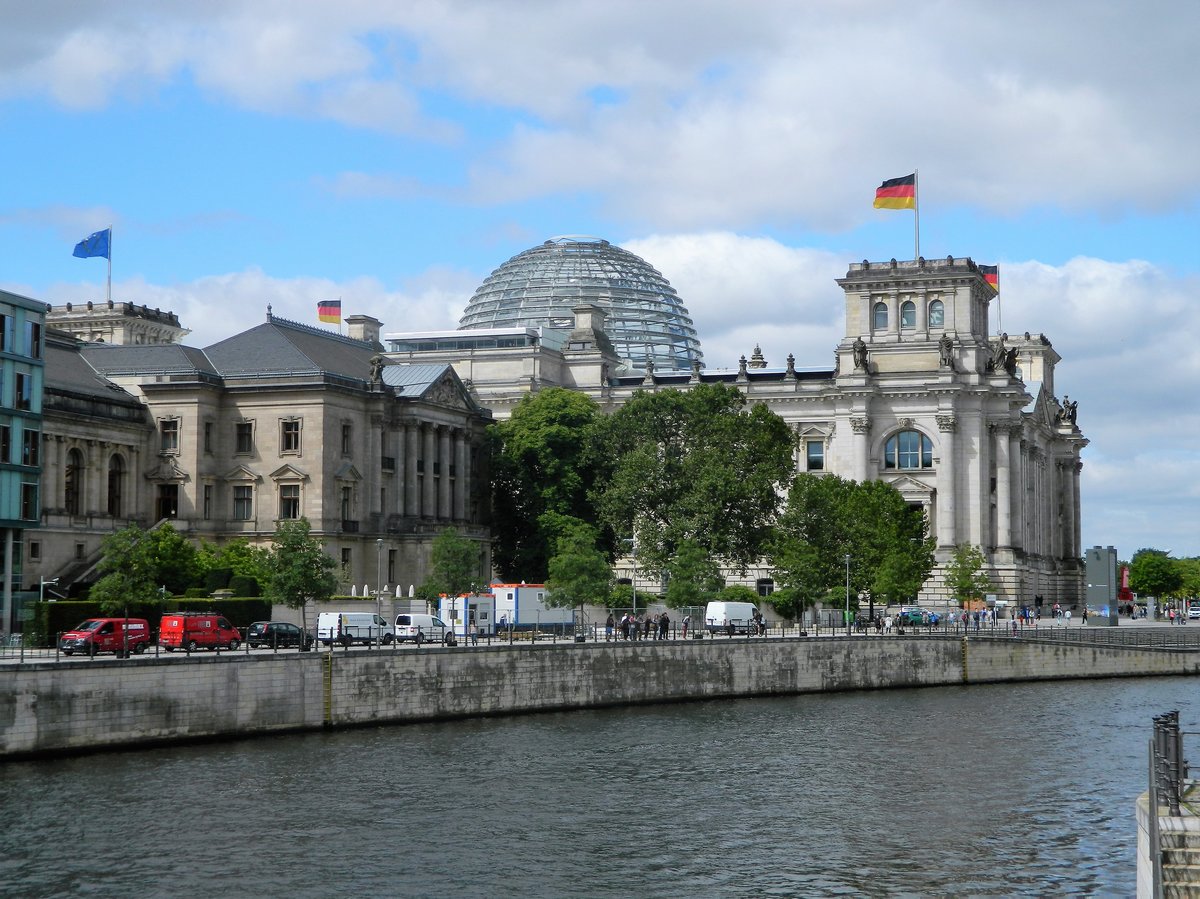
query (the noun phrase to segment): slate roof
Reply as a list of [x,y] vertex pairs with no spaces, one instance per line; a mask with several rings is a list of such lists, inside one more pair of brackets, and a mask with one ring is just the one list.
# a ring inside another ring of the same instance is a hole
[[100,373],[110,375],[161,372],[218,374],[203,350],[178,344],[113,345],[99,344],[84,344],[81,349],[82,357]]
[[442,376],[448,366],[444,364],[419,363],[415,364],[387,365],[382,369],[382,380],[386,386],[401,388],[403,396],[418,397]]
[[372,344],[340,335],[330,331],[280,319],[273,318],[264,323],[205,348],[204,352],[217,371],[224,376],[249,375],[259,373],[307,373],[324,372],[365,380],[370,378],[370,359],[379,351]]
[[47,393],[63,392],[99,398],[107,402],[122,403],[133,406],[141,406],[137,398],[101,375],[82,357],[81,348],[86,345],[63,333],[48,328],[45,341],[44,387]]

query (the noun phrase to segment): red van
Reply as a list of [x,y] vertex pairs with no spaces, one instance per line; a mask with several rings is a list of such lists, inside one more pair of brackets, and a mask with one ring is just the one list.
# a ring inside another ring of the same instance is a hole
[[162,616],[158,644],[169,652],[179,649],[184,649],[190,652],[200,649],[226,648],[232,651],[237,649],[241,642],[241,633],[230,624],[226,618],[215,612],[178,612]]
[[142,654],[150,643],[149,623],[144,619],[106,618],[86,619],[74,629],[63,633],[59,640],[59,649],[68,657],[74,653],[93,654],[112,652],[119,658],[128,653]]

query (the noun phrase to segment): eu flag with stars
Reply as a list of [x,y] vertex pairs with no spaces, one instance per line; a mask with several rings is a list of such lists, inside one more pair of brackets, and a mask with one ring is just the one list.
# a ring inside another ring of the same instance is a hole
[[101,257],[110,258],[110,250],[111,228],[109,228],[92,234],[77,244],[74,249],[73,256],[83,258],[100,256]]

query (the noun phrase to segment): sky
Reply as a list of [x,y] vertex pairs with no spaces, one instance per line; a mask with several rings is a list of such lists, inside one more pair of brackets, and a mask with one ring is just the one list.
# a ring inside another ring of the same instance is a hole
[[699,332],[708,368],[727,368],[759,344],[770,364],[827,367],[843,331],[843,296],[835,282],[854,261],[914,257],[913,213],[872,208],[880,181],[920,171],[920,255],[965,256],[1000,267],[1001,300],[993,308],[992,331],[1044,333],[1061,356],[1055,387],[1078,403],[1078,423],[1088,440],[1081,477],[1083,546],[1115,546],[1123,560],[1145,546],[1200,557],[1200,68],[1194,59],[1200,2],[1173,2],[776,0],[573,0],[380,3],[376,0],[124,0],[120,3],[0,1],[0,287],[53,304],[105,299],[107,262],[71,256],[76,241],[112,226],[112,298],[177,312],[194,346],[206,346],[274,315],[316,325],[316,301],[341,297],[344,314],[372,314],[391,332],[453,328],[476,286],[507,258],[559,234],[603,236],[648,260],[677,288]]

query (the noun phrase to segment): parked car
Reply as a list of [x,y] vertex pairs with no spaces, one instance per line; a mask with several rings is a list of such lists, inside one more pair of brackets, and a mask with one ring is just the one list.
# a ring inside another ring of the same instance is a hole
[[202,648],[213,649],[222,647],[234,651],[241,645],[241,634],[224,616],[214,612],[177,612],[162,616],[158,644],[169,652],[180,649],[192,652]]
[[926,610],[918,608],[909,608],[901,611],[898,617],[898,621],[901,626],[923,626],[931,623],[932,615]]
[[451,646],[455,638],[452,631],[438,616],[420,613],[402,613],[397,615],[395,623],[396,640],[400,642],[409,641],[419,644],[425,642],[444,643]]
[[261,646],[277,648],[298,646],[302,651],[310,651],[315,641],[313,634],[304,632],[298,625],[288,622],[272,622],[260,621],[252,623],[247,632],[246,641],[252,649]]
[[378,642],[390,645],[396,637],[393,627],[382,617],[373,613],[357,612],[319,612],[318,616],[317,629],[317,638],[326,646],[335,641],[347,646],[354,643],[371,644]]
[[145,619],[95,618],[85,620],[75,628],[62,634],[59,641],[59,648],[64,654],[69,656],[76,652],[91,655],[104,652],[112,652],[119,658],[128,653],[141,654],[148,646],[150,639],[148,623]]

